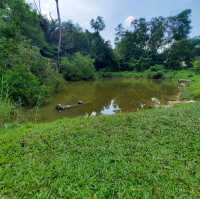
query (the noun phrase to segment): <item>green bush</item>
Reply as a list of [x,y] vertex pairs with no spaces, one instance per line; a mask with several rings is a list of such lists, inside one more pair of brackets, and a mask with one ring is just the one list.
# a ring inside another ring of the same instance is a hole
[[60,74],[53,69],[53,63],[51,63],[51,61],[45,58],[39,59],[40,61],[40,63],[36,64],[33,63],[31,66],[30,71],[39,79],[41,83],[47,87],[48,87],[49,91],[49,95],[50,94],[56,93],[63,89],[64,81],[64,80],[61,74]]
[[165,69],[163,65],[153,65],[155,66],[151,66],[149,70],[148,69],[147,74],[148,78],[153,79],[164,79],[165,77]]
[[150,71],[155,72],[164,71],[165,70],[165,66],[161,65],[155,65],[150,67]]
[[43,78],[43,82],[45,86],[46,85],[49,89],[49,93],[52,94],[57,93],[63,89],[65,82],[61,74],[58,73],[54,71],[51,67],[47,67],[46,70],[46,78]]
[[40,83],[39,79],[28,70],[27,67],[23,66],[18,66],[10,70],[8,70],[5,74],[5,79],[7,83],[9,86],[9,95],[13,101],[17,102],[22,105],[30,105],[32,106],[44,102],[45,97],[48,96],[48,88]]
[[197,99],[200,99],[200,80],[199,79],[197,80],[190,85],[188,89],[191,94],[191,96],[192,96]]
[[140,65],[139,61],[135,59],[131,59],[128,63],[128,70],[131,71],[139,69]]
[[99,70],[97,75],[99,76],[97,77],[104,78],[112,78],[113,77],[113,73],[115,73],[111,71],[106,69],[103,69]]
[[66,80],[78,81],[79,80],[89,80],[94,79],[95,75],[95,73],[94,60],[92,59],[88,56],[83,55],[80,53],[76,53],[75,55],[69,58],[64,58],[62,61],[62,72]]
[[133,70],[140,72],[145,70],[149,69],[151,62],[152,61],[148,58],[144,58],[142,57],[139,59],[132,59],[134,58],[130,59],[130,61],[128,63],[128,70],[132,71]]
[[20,41],[20,42],[10,39],[8,40],[4,39],[0,39],[0,73],[2,73],[6,76],[8,83],[10,87],[10,96],[14,102],[19,102],[23,105],[28,105],[32,106],[37,104],[41,104],[48,98],[44,98],[51,95],[61,90],[62,89],[63,81],[62,75],[58,74],[54,68],[52,61],[46,58],[42,57],[38,48],[33,46],[27,41]]
[[194,68],[196,72],[200,73],[200,57],[196,58],[193,62],[193,68]]

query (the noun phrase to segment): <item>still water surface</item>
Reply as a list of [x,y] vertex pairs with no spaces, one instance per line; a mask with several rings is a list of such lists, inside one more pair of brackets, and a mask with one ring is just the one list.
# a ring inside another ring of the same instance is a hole
[[[146,107],[150,106],[151,102],[151,98],[158,98],[161,102],[161,104],[166,104],[167,101],[175,99],[178,91],[176,84],[168,81],[155,81],[143,79],[121,78],[116,78],[112,79],[105,79],[96,81],[86,82],[79,82],[67,83],[64,90],[52,99],[50,103],[43,107],[37,110],[26,110],[26,117],[30,120],[34,120],[36,119],[41,122],[50,121],[65,117],[72,117],[90,114],[95,114],[112,115],[121,112],[131,112],[136,111],[142,106]],[[57,104],[68,105],[76,104],[80,100],[86,103],[70,109],[68,109],[62,112],[58,112],[55,108]]]

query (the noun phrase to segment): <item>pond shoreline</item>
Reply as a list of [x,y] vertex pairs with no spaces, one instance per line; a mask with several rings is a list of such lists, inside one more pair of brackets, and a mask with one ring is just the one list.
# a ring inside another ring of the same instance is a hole
[[173,81],[168,81],[164,80],[162,81],[146,79],[147,78],[125,78],[121,77],[119,78],[99,79],[95,81],[85,81],[68,83],[62,92],[55,96],[50,103],[44,106],[37,109],[35,113],[30,110],[27,110],[26,113],[27,118],[31,118],[32,115],[36,115],[34,119],[42,122],[45,121],[53,121],[65,117],[72,117],[90,115],[96,116],[97,115],[113,115],[120,112],[135,112],[139,109],[145,104],[145,108],[151,106],[151,98],[158,98],[161,102],[161,104],[166,104],[170,99],[175,99],[178,91],[177,86]]
[[[61,100],[55,101],[55,98],[64,92],[70,92],[65,88],[69,85],[73,85],[76,86],[77,84],[86,85],[94,85],[98,82],[105,82],[116,81],[121,79],[126,79],[126,81],[133,80],[138,81],[137,87],[140,87],[140,81],[147,81],[160,83],[164,82],[169,83],[173,83],[177,88],[178,83],[177,82],[181,79],[185,79],[192,80],[191,85],[187,86],[177,89],[177,93],[173,96],[163,103],[161,99],[161,104],[157,105],[150,105],[146,106],[145,102],[143,101],[138,102],[137,108],[132,111],[127,112],[134,112],[138,111],[142,109],[155,108],[163,107],[168,108],[175,106],[178,104],[184,104],[196,102],[193,99],[193,95],[191,92],[191,88],[197,81],[199,77],[195,75],[193,71],[185,70],[180,70],[182,71],[169,72],[168,78],[163,80],[153,80],[143,76],[137,74],[133,72],[122,72],[120,73],[116,72],[117,76],[110,77],[104,78],[98,78],[95,80],[88,81],[84,81],[76,82],[78,81],[67,82],[64,84],[63,91],[59,92],[57,95],[53,95],[47,104],[43,105],[45,106],[30,108],[14,108],[12,116],[7,122],[40,122],[38,123],[45,122],[49,122],[66,117],[68,117],[66,111],[57,112],[55,108],[57,104],[67,105],[71,105],[76,103],[81,100],[86,101],[84,102],[89,102],[90,106],[93,106],[93,100],[82,99],[81,94],[83,91],[88,90],[88,88],[80,90],[78,95],[79,97],[71,101],[67,99],[63,101]],[[89,115],[95,116],[99,115],[97,111],[91,110],[83,114],[74,116],[72,117],[83,116],[91,116]],[[52,118],[55,113],[57,115],[55,119],[46,120],[44,116],[40,117],[41,112],[43,112],[42,115],[49,114]],[[102,113],[111,114],[106,110],[114,105],[107,103],[107,106],[103,106],[101,109],[105,109]],[[72,108],[74,113],[74,115],[79,107],[77,106]],[[158,101],[160,99],[157,95],[152,95],[149,99],[158,97]],[[51,114],[45,108],[51,106]],[[114,110],[116,109],[117,112],[121,112],[119,107],[113,109]],[[96,92],[96,93],[98,97],[98,92]],[[85,105],[81,106],[84,107]]]

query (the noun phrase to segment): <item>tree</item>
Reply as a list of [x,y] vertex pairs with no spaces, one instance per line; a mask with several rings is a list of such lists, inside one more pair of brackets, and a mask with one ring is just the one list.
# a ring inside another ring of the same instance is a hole
[[95,21],[95,19],[92,19],[90,22],[91,26],[95,31],[96,33],[100,33],[99,32],[104,30],[105,28],[105,23],[103,17],[98,16]]
[[62,37],[62,33],[61,18],[60,13],[59,4],[58,0],[55,0],[56,4],[57,12],[59,27],[59,39],[58,44],[57,59],[57,69],[60,73],[60,55],[61,51]]
[[189,39],[188,36],[190,32],[191,28],[191,19],[190,21],[191,10],[185,10],[175,16],[172,16],[164,18],[162,17],[153,18],[151,21],[147,21],[143,18],[136,20],[132,23],[132,30],[123,30],[121,26],[117,26],[116,43],[116,49],[115,51],[120,61],[120,65],[122,69],[129,69],[131,70],[136,69],[143,70],[147,69],[152,65],[161,64],[165,64],[167,67],[175,69],[185,65],[190,68],[192,59],[199,54],[198,39]]
[[192,67],[192,62],[194,58],[200,55],[200,47],[198,43],[199,42],[197,39],[193,38],[194,39],[183,39],[179,41],[174,42],[172,46],[165,52],[167,57],[166,61],[168,68],[173,69],[178,69],[184,67]]
[[69,21],[62,23],[62,56],[67,56],[72,55],[78,52],[80,52],[84,54],[89,54],[89,39],[87,33],[83,31],[83,30],[78,24],[74,24],[72,21]]
[[184,39],[187,39],[191,29],[191,20],[190,18],[191,14],[191,10],[189,9],[187,9],[183,11],[182,12],[175,16],[170,17],[167,19],[168,23],[167,25],[168,27],[168,32],[171,36],[172,39],[176,41]]
[[3,4],[2,8],[0,11],[0,23],[1,23],[3,27],[0,27],[0,35],[1,35],[6,38],[12,38],[18,40],[23,40],[25,36],[26,39],[30,39],[34,45],[36,45],[41,48],[46,45],[46,44],[43,32],[40,26],[40,18],[37,13],[36,11],[32,10],[28,4],[26,4],[24,0],[5,0]]
[[148,44],[149,51],[154,54],[157,54],[159,49],[164,45],[165,39],[165,29],[166,31],[165,23],[165,19],[162,17],[156,17],[158,18],[153,18],[149,23],[149,28],[150,32]]
[[125,30],[122,24],[119,24],[115,29],[115,35],[116,35],[115,39],[115,43],[118,43],[125,33]]
[[[149,23],[143,18],[136,20],[132,23],[132,30],[128,30],[124,31],[122,36],[120,40],[116,44],[116,51],[120,61],[121,69],[125,70],[129,69],[134,70],[134,64],[137,69],[139,64],[143,70],[144,69],[148,66],[150,66],[149,63],[148,51],[149,33]],[[141,62],[146,62],[144,63]]]

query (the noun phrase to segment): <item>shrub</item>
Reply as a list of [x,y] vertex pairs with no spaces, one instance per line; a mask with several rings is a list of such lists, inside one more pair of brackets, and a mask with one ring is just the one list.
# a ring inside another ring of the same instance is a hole
[[190,85],[188,89],[191,94],[191,96],[192,96],[197,99],[200,99],[200,80],[197,80],[191,84],[191,87]]
[[151,67],[150,68],[147,72],[147,74],[148,78],[155,79],[164,79],[165,77],[165,70],[163,65],[155,65]]
[[62,61],[62,72],[66,80],[78,81],[79,80],[87,80],[94,79],[95,75],[95,73],[94,60],[92,59],[88,56],[83,55],[80,53],[76,53],[75,55],[69,58],[64,58]]
[[102,71],[98,73],[98,77],[103,78],[112,78],[114,73],[115,72],[110,72]]
[[128,70],[134,70],[140,72],[146,70],[150,67],[151,60],[148,58],[141,58],[139,59],[130,59],[130,61],[128,63]]
[[44,85],[46,85],[49,89],[49,91],[50,95],[52,92],[52,94],[57,93],[63,89],[65,82],[61,74],[58,73],[53,70],[53,69],[49,67],[45,69],[47,70],[46,73],[46,78],[43,79],[43,81]]
[[140,65],[139,61],[135,59],[131,59],[128,63],[128,70],[131,71],[139,69]]
[[41,60],[40,58],[40,63],[31,65],[30,71],[39,79],[41,83],[47,87],[48,87],[49,93],[50,94],[56,93],[63,89],[64,81],[64,80],[61,74],[60,74],[53,69],[53,65],[50,60],[46,59],[47,58],[42,58]]
[[194,68],[196,72],[200,73],[200,57],[196,58],[193,62],[193,68]]
[[155,65],[150,67],[150,71],[155,72],[164,71],[165,69],[166,68],[162,65]]
[[22,105],[29,105],[33,106],[34,105],[43,103],[45,98],[48,94],[48,88],[44,85],[41,84],[38,78],[34,75],[24,66],[18,66],[10,70],[8,70],[5,74],[5,79],[7,83],[9,86],[9,95],[13,101],[20,103]]
[[10,96],[15,102],[19,102],[23,105],[30,105],[32,106],[39,103],[40,104],[44,102],[46,97],[62,89],[63,81],[62,75],[58,74],[54,68],[53,63],[49,59],[42,57],[38,48],[33,46],[27,41],[20,41],[0,39],[0,73],[4,73],[10,86]]

